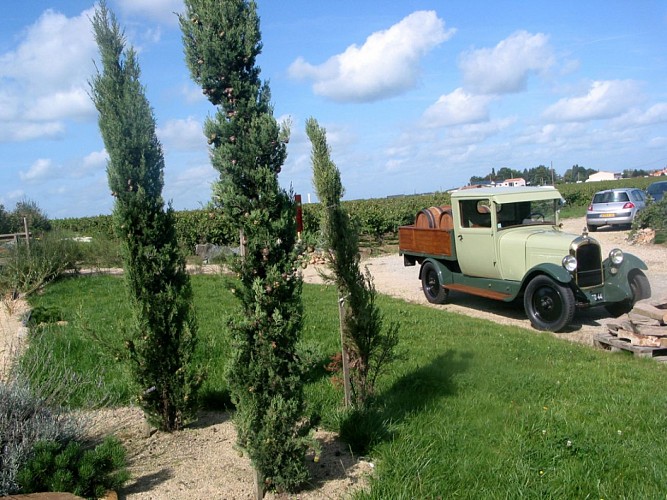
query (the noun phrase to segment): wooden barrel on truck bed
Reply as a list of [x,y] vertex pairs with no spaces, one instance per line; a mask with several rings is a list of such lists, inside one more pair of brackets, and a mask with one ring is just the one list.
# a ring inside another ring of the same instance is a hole
[[415,227],[421,228],[452,230],[453,226],[451,206],[447,205],[442,206],[436,206],[423,209],[417,213],[415,221]]

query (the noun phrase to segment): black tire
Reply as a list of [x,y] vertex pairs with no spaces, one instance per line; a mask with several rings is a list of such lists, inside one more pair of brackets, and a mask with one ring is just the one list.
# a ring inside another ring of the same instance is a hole
[[558,332],[571,323],[575,313],[575,300],[573,291],[568,287],[556,282],[548,276],[540,275],[531,280],[526,288],[524,295],[524,309],[533,327],[539,330]]
[[591,225],[587,225],[587,230],[590,232],[596,232],[598,228],[597,226]]
[[612,317],[618,317],[631,311],[637,301],[651,297],[651,289],[649,280],[641,270],[635,269],[629,274],[628,279],[629,285],[632,295],[631,299],[622,302],[605,305],[605,308]]
[[427,301],[434,304],[443,304],[446,302],[448,295],[448,290],[444,288],[440,282],[436,267],[432,262],[426,262],[423,267],[421,274],[422,288]]

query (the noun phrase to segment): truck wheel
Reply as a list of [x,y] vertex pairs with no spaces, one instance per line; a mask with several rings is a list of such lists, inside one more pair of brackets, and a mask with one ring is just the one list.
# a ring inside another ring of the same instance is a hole
[[526,288],[524,295],[524,309],[534,329],[557,332],[564,328],[572,321],[575,311],[575,298],[571,289],[556,282],[547,276],[541,275],[531,280]]
[[436,304],[443,304],[446,302],[448,295],[448,290],[442,287],[435,265],[430,262],[426,262],[423,267],[421,274],[423,292],[428,302]]
[[636,269],[628,275],[629,285],[632,295],[631,299],[621,302],[605,305],[605,308],[612,317],[618,317],[629,312],[633,308],[635,303],[640,300],[651,296],[651,289],[649,281],[645,274],[640,270]]

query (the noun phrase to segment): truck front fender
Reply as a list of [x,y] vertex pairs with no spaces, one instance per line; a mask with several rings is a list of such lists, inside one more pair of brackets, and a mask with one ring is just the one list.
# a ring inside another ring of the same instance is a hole
[[550,277],[561,284],[568,285],[574,280],[572,276],[564,267],[551,263],[540,263],[527,271],[522,281],[522,288],[537,275],[542,274]]
[[632,271],[637,269],[644,270],[648,269],[647,265],[639,258],[632,254],[624,253],[623,261],[619,266],[615,266],[608,258],[604,260],[603,265],[606,281],[609,284],[615,285],[623,289],[626,294],[629,294],[629,276]]

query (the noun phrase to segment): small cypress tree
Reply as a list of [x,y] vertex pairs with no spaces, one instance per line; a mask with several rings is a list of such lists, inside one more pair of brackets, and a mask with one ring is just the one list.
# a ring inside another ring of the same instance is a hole
[[186,14],[180,17],[187,62],[194,80],[217,109],[216,116],[205,123],[205,133],[212,148],[212,164],[220,173],[220,179],[214,189],[214,200],[222,209],[224,218],[243,235],[244,256],[230,263],[239,280],[233,285],[244,312],[230,324],[233,337],[234,353],[229,376],[229,384],[237,411],[235,418],[239,443],[248,453],[264,486],[292,491],[307,479],[305,456],[309,426],[304,417],[303,368],[296,349],[302,325],[301,278],[297,272],[298,254],[294,195],[280,188],[277,177],[285,158],[289,131],[279,126],[274,118],[268,84],[261,82],[256,60],[262,46],[255,2],[244,0],[186,0]]
[[140,393],[139,400],[150,422],[167,431],[178,430],[194,417],[197,405],[197,392],[202,379],[192,359],[196,344],[197,325],[192,304],[192,291],[183,256],[177,242],[173,209],[169,207],[165,212],[162,196],[164,160],[161,146],[155,132],[155,119],[139,79],[140,71],[134,50],[125,48],[125,38],[113,14],[102,1],[93,18],[94,33],[100,52],[103,71],[95,76],[91,82],[92,98],[99,112],[99,126],[110,159],[107,168],[109,185],[115,200],[113,217],[115,230],[124,245],[124,268],[136,322],[136,333],[128,344]]
[[388,329],[383,329],[383,317],[376,303],[377,293],[368,270],[364,273],[360,270],[359,231],[354,227],[340,201],[344,192],[339,170],[330,158],[330,149],[326,141],[326,130],[320,126],[313,117],[306,122],[306,131],[312,145],[313,181],[317,195],[323,208],[322,213],[321,228],[325,245],[329,253],[328,263],[333,275],[328,278],[336,283],[340,297],[344,302],[344,312],[341,317],[344,350],[349,360],[352,402],[357,409],[365,409],[373,392],[378,375],[395,356],[395,349],[398,342],[398,324],[391,324]]

